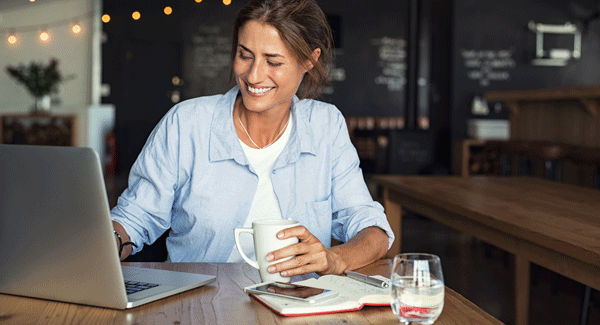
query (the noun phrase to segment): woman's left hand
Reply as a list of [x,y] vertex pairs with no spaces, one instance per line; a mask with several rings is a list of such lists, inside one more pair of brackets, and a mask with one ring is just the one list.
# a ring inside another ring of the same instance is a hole
[[292,237],[299,237],[299,243],[290,245],[281,249],[274,251],[267,255],[267,260],[272,261],[291,256],[296,256],[288,260],[271,265],[268,270],[271,273],[279,273],[283,276],[287,277],[314,272],[321,274],[340,274],[347,268],[347,263],[342,259],[341,255],[323,245],[318,238],[311,233],[302,225],[282,230],[277,235],[279,239],[284,239]]

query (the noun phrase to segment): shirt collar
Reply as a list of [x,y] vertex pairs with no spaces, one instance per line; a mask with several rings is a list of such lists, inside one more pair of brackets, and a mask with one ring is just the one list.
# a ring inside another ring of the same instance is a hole
[[[239,92],[239,87],[236,85],[224,95],[218,101],[212,117],[209,144],[209,159],[211,162],[230,159],[234,159],[238,163],[242,165],[249,165],[248,161],[239,142],[233,121],[232,115],[235,101]],[[275,166],[295,162],[302,153],[309,153],[314,155],[316,151],[313,134],[309,126],[311,109],[305,105],[305,100],[300,101],[295,95],[292,101],[292,114],[294,128],[290,137],[287,147],[281,154],[279,161]]]

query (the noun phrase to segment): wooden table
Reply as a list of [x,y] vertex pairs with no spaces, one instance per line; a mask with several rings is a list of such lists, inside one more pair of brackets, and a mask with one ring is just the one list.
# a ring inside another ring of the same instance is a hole
[[528,177],[450,177],[428,176],[374,176],[372,181],[383,187],[384,204],[386,212],[397,238],[390,251],[390,256],[401,251],[400,241],[401,235],[402,209],[409,210],[489,243],[515,255],[515,308],[516,324],[521,325],[527,324],[530,287],[530,263],[532,262],[596,289],[600,290],[600,191]]
[[[217,282],[132,309],[122,311],[5,295],[0,294],[0,324],[89,324],[227,324],[374,324],[400,324],[389,307],[365,307],[361,311],[301,317],[286,317],[278,316],[243,292],[243,287],[259,282],[259,275],[257,271],[246,264],[236,263],[124,263],[124,265],[147,267],[217,275]],[[447,288],[444,309],[436,325],[472,325],[503,324],[452,290]],[[391,260],[381,260],[359,270],[365,273],[389,276]]]

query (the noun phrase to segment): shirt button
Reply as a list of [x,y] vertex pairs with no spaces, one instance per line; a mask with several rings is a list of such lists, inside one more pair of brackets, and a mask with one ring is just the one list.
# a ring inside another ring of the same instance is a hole
[[276,174],[276,170],[273,170],[272,173],[275,174]]

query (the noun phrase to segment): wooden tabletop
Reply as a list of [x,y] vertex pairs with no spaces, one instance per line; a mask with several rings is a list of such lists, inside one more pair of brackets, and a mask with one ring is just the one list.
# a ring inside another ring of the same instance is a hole
[[[0,324],[189,324],[377,324],[400,324],[389,307],[365,307],[361,311],[301,317],[286,317],[278,316],[243,292],[243,287],[260,282],[258,271],[244,263],[124,263],[124,265],[155,268],[216,275],[218,279],[214,283],[132,309],[122,311],[28,298],[0,294]],[[445,305],[442,313],[435,325],[503,324],[449,288],[446,288]],[[381,260],[359,270],[364,273],[389,276],[391,260]]]
[[432,206],[442,206],[458,218],[474,220],[482,224],[534,243],[596,266],[600,266],[600,191],[531,177],[476,177],[402,176],[376,176],[372,178],[378,184],[383,185],[404,196],[427,202]]

